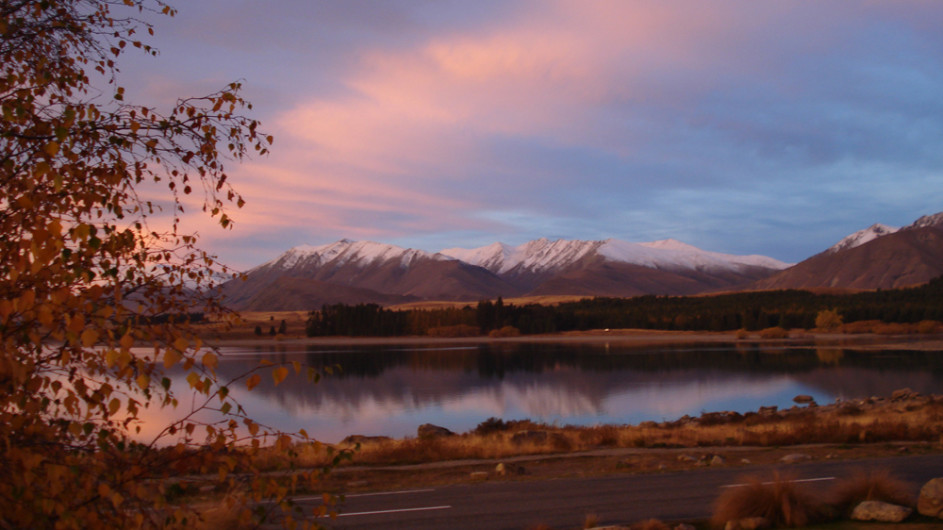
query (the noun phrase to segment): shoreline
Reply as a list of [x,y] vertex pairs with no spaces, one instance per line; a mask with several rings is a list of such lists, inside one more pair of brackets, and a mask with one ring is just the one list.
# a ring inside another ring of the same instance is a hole
[[873,333],[851,334],[808,331],[798,331],[783,339],[761,338],[758,333],[752,333],[742,338],[735,332],[674,331],[620,329],[502,337],[477,336],[464,337],[401,336],[397,337],[356,337],[342,336],[320,337],[306,337],[294,335],[270,337],[203,337],[206,344],[213,347],[247,347],[280,345],[287,346],[362,346],[385,345],[450,345],[562,343],[577,344],[613,345],[638,348],[671,345],[712,344],[722,343],[733,344],[759,344],[789,347],[826,347],[864,350],[885,349],[931,351],[943,351],[943,334],[878,335]]

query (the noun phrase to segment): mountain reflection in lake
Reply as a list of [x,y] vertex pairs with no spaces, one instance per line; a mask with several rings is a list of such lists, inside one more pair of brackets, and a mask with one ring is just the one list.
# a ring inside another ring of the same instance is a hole
[[[770,405],[789,408],[795,395],[810,394],[819,404],[873,395],[886,395],[903,386],[924,393],[943,392],[943,363],[936,352],[887,351],[873,352],[816,348],[766,349],[755,346],[717,345],[646,349],[584,344],[489,344],[447,347],[402,346],[333,348],[277,345],[248,349],[224,349],[219,371],[221,381],[233,378],[256,366],[260,357],[279,362],[298,361],[313,368],[341,367],[315,385],[293,375],[276,387],[269,376],[250,393],[242,383],[232,385],[233,393],[254,419],[286,431],[304,430],[321,441],[336,442],[350,434],[414,436],[419,424],[432,423],[466,433],[487,418],[526,419],[561,425],[619,424],[670,420],[707,411],[730,410],[744,412]],[[182,389],[187,385],[180,377],[173,388]]]

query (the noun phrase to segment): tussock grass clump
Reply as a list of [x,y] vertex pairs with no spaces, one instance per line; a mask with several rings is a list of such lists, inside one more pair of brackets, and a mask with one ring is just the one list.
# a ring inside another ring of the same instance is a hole
[[193,525],[194,530],[208,530],[222,528],[237,530],[255,528],[257,524],[253,523],[243,495],[239,494],[227,495],[227,496],[206,509],[200,511],[198,520]]
[[912,506],[914,501],[911,493],[912,489],[911,485],[893,476],[888,470],[873,470],[871,471],[860,471],[848,478],[838,481],[833,487],[830,497],[830,504],[836,507],[842,513],[850,513],[858,503],[869,500],[880,501],[903,506]]
[[485,436],[494,433],[508,431],[511,427],[511,423],[495,417],[491,417],[480,423],[473,431],[475,435]]
[[774,526],[800,527],[816,520],[822,512],[822,507],[811,495],[803,490],[794,481],[794,476],[776,473],[770,481],[765,482],[757,477],[746,477],[744,485],[727,489],[716,501],[711,522],[713,526],[721,528],[728,522],[753,517],[762,517]]
[[636,425],[567,426],[563,427],[541,424],[528,420],[508,420],[489,418],[468,433],[444,437],[392,439],[383,437],[352,436],[339,444],[298,443],[285,452],[266,447],[259,449],[253,459],[253,465],[264,470],[288,469],[293,466],[308,467],[327,465],[339,457],[357,464],[402,464],[461,459],[500,458],[529,454],[545,454],[596,449],[604,447],[644,447],[648,448],[726,446],[783,446],[813,443],[851,444],[885,442],[938,442],[943,436],[943,397],[913,395],[904,399],[860,400],[811,408],[801,407],[779,410],[772,408],[744,414],[730,413],[704,413],[698,418],[686,417],[670,422],[646,422]]
[[671,528],[669,525],[657,519],[651,519],[637,523],[631,525],[631,530],[670,530]]

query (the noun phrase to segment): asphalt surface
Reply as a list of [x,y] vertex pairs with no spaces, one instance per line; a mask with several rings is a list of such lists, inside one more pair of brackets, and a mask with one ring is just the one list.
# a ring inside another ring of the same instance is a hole
[[[851,461],[821,461],[787,465],[700,469],[660,474],[625,474],[594,478],[562,479],[539,481],[495,481],[422,489],[348,495],[340,507],[341,515],[337,518],[318,521],[325,527],[340,529],[371,528],[429,530],[447,528],[451,530],[494,529],[511,529],[522,530],[540,525],[556,528],[582,528],[588,514],[594,514],[599,524],[625,524],[656,518],[665,521],[705,519],[710,516],[712,504],[726,487],[734,487],[742,482],[745,475],[772,477],[776,470],[791,473],[813,491],[825,491],[835,480],[862,470],[883,469],[912,484],[914,496],[927,480],[943,475],[943,455],[922,455]],[[310,507],[320,503],[320,498],[299,499]]]

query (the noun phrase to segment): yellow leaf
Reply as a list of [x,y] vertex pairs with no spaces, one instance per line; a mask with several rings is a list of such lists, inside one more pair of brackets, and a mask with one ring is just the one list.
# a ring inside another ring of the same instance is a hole
[[130,363],[132,359],[130,354],[126,350],[119,353],[117,361],[118,365],[122,370],[126,368]]
[[276,385],[280,384],[287,376],[289,372],[288,367],[281,366],[273,370],[273,378]]
[[113,415],[119,411],[121,403],[119,399],[117,398],[113,398],[109,403],[108,407],[109,413]]
[[50,156],[55,156],[59,151],[59,143],[55,141],[51,141],[44,146],[44,152]]
[[203,391],[203,385],[199,375],[195,372],[190,372],[186,378],[190,386],[198,391]]
[[300,374],[301,370],[301,363],[298,361],[292,361],[292,363],[294,370],[296,374]]
[[136,381],[138,385],[142,390],[147,388],[149,385],[149,376],[145,374],[142,374],[137,377]]
[[131,348],[134,342],[134,338],[130,332],[126,332],[120,340],[120,344],[121,348],[126,350]]
[[69,320],[67,328],[68,331],[78,334],[84,329],[85,325],[85,320],[82,314],[76,314]]
[[251,391],[251,390],[261,382],[261,377],[257,374],[252,374],[247,380],[247,389]]
[[164,361],[164,367],[168,369],[178,363],[183,357],[179,352],[173,349],[165,350],[163,361]]
[[98,339],[99,333],[95,330],[90,328],[86,328],[81,335],[81,340],[84,347],[89,347],[96,343]]
[[252,436],[256,436],[259,430],[259,426],[258,424],[254,422],[249,422],[248,427],[249,431]]
[[105,361],[106,367],[110,368],[114,366],[118,357],[118,351],[114,349],[111,349],[106,352],[105,357]]
[[183,337],[179,337],[174,341],[173,345],[178,351],[182,352],[189,348],[190,344],[186,338]]
[[203,356],[202,361],[203,365],[211,369],[215,370],[218,365],[218,359],[215,353],[211,352],[208,352]]

